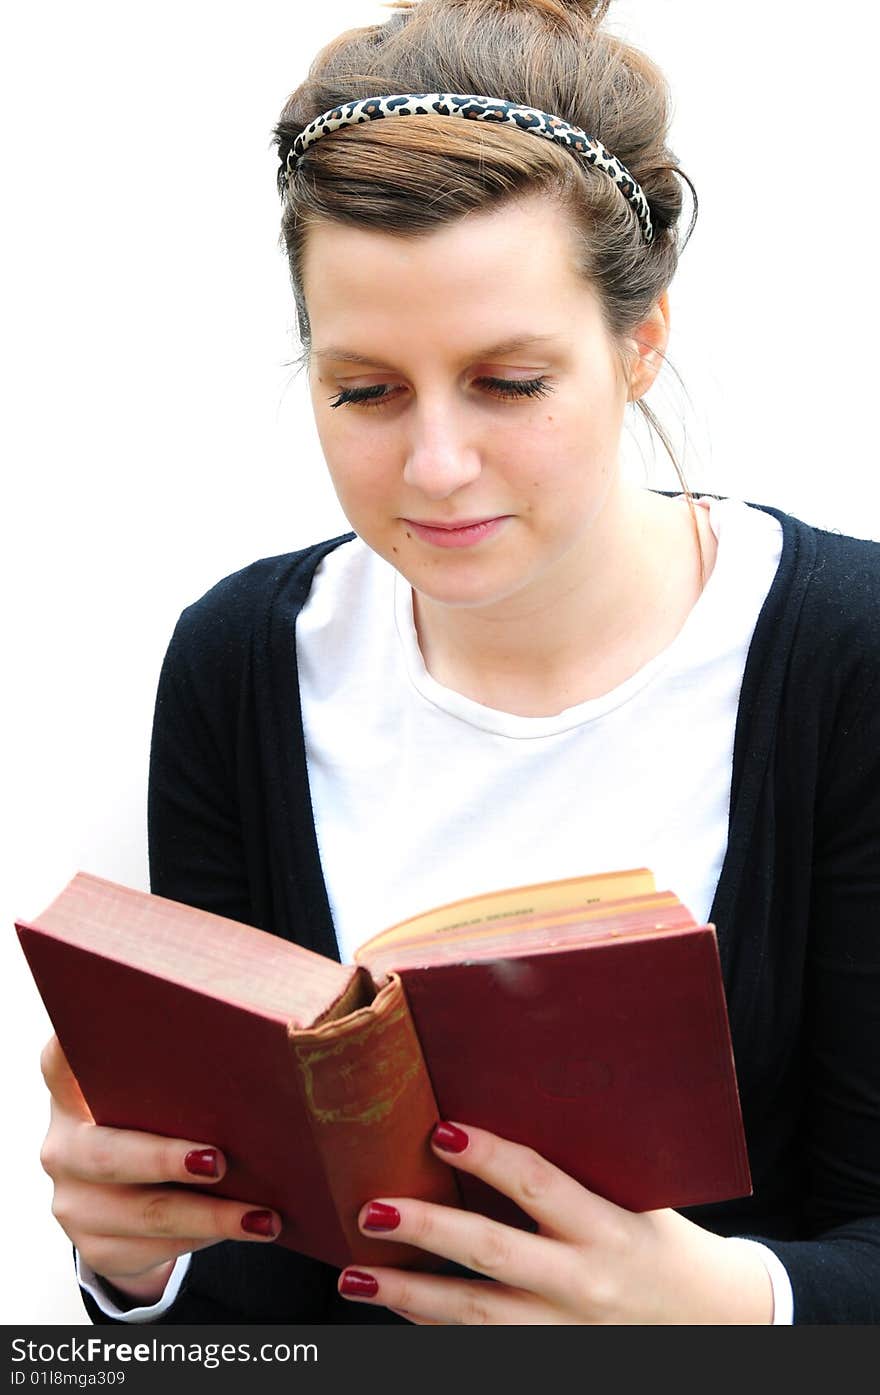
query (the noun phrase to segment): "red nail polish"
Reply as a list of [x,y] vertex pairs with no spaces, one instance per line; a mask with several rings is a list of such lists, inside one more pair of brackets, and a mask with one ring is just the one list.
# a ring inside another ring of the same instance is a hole
[[435,1127],[432,1134],[432,1142],[441,1149],[455,1153],[462,1153],[468,1145],[469,1140],[467,1134],[462,1130],[454,1125],[444,1122],[439,1122]]
[[184,1161],[186,1170],[192,1174],[198,1176],[217,1178],[220,1172],[217,1152],[213,1149],[192,1149],[186,1155]]
[[361,1225],[366,1229],[376,1231],[389,1231],[398,1227],[400,1223],[400,1214],[395,1207],[383,1203],[371,1202],[368,1207]]
[[274,1214],[268,1210],[252,1210],[241,1217],[241,1227],[246,1233],[268,1237],[274,1237],[278,1232],[278,1225]]
[[348,1270],[343,1273],[340,1285],[340,1292],[345,1295],[361,1297],[373,1297],[377,1294],[379,1285],[375,1277],[362,1271]]

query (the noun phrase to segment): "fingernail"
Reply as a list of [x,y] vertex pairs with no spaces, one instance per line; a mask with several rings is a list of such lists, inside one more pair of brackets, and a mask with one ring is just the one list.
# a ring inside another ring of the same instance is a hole
[[274,1237],[278,1232],[278,1225],[274,1214],[269,1210],[252,1210],[242,1216],[240,1224],[242,1229],[247,1233],[261,1236]]
[[469,1140],[467,1134],[459,1128],[446,1122],[440,1122],[435,1127],[432,1134],[432,1142],[441,1149],[455,1153],[462,1153],[468,1145]]
[[218,1154],[215,1149],[194,1149],[187,1153],[184,1160],[186,1170],[194,1175],[217,1178],[220,1174]]
[[377,1294],[379,1285],[375,1277],[362,1271],[348,1270],[343,1273],[340,1285],[340,1292],[344,1295],[362,1297],[372,1297]]
[[371,1202],[368,1207],[362,1222],[363,1229],[378,1231],[389,1231],[398,1227],[400,1223],[400,1214],[395,1207],[382,1203]]

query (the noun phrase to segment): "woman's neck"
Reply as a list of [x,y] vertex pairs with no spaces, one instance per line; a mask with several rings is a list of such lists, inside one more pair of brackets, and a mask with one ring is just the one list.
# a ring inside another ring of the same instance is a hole
[[485,609],[441,605],[413,591],[413,611],[420,647],[428,671],[436,681],[486,706],[521,716],[548,716],[613,690],[673,642],[697,600],[715,562],[715,542],[704,507],[696,507],[703,562],[703,580],[694,525],[685,499],[670,499],[635,486],[620,490],[613,512],[596,531],[594,543],[541,579],[538,585]]

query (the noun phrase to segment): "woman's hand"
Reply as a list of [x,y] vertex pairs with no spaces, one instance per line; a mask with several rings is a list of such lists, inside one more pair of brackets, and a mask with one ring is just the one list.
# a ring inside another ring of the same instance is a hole
[[51,1122],[40,1153],[42,1166],[54,1182],[53,1214],[90,1268],[128,1296],[149,1304],[159,1300],[177,1257],[227,1239],[271,1241],[280,1231],[277,1212],[186,1190],[185,1184],[218,1181],[225,1173],[225,1161],[217,1148],[142,1132],[96,1126],[56,1036],[52,1037],[41,1054],[41,1069],[51,1096]]
[[539,1224],[537,1233],[526,1232],[465,1211],[413,1199],[385,1198],[367,1204],[359,1215],[363,1233],[408,1242],[486,1276],[488,1282],[374,1266],[370,1271],[346,1269],[340,1277],[339,1291],[345,1296],[382,1305],[418,1324],[678,1324],[773,1323],[773,1299],[770,1278],[759,1254],[707,1231],[669,1209],[634,1214],[590,1192],[531,1150],[475,1127],[439,1124],[431,1141],[439,1157],[506,1194]]

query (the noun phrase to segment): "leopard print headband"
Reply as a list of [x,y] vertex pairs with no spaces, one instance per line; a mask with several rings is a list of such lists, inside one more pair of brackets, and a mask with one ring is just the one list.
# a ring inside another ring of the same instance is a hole
[[447,93],[421,93],[371,97],[342,104],[317,117],[299,134],[279,169],[279,188],[283,195],[305,152],[321,136],[344,127],[393,116],[427,115],[434,114],[513,125],[524,131],[553,140],[569,149],[587,164],[601,170],[613,179],[623,196],[635,211],[647,244],[651,244],[654,235],[648,202],[642,190],[624,165],[599,142],[559,117],[527,106],[484,96]]

